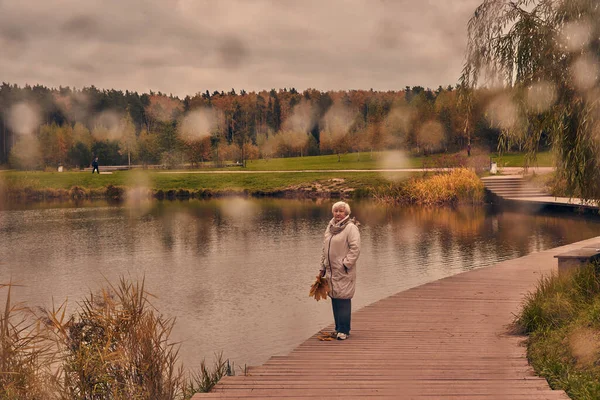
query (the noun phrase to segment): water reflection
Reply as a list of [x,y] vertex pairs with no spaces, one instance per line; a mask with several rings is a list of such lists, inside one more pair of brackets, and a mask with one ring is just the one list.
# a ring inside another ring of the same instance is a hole
[[[188,366],[197,367],[203,357],[211,358],[215,351],[222,351],[239,365],[263,363],[271,354],[285,353],[331,321],[329,302],[316,302],[306,295],[319,266],[322,233],[330,217],[331,202],[241,199],[224,199],[211,201],[153,202],[142,207],[84,203],[75,206],[62,203],[55,207],[41,204],[8,208],[0,212],[0,281],[11,279],[26,286],[17,290],[16,297],[33,305],[47,305],[69,298],[72,305],[89,291],[97,289],[105,279],[114,280],[123,275],[136,279],[145,276],[147,288],[157,297],[155,303],[161,312],[178,318],[174,339],[183,340],[182,358]],[[507,212],[497,213],[482,207],[470,207],[453,210],[442,208],[386,208],[370,202],[352,203],[353,212],[361,223],[362,252],[358,268],[357,294],[353,302],[355,309],[402,290],[444,277],[536,251],[600,235],[600,222],[595,219],[546,214],[534,216]]]

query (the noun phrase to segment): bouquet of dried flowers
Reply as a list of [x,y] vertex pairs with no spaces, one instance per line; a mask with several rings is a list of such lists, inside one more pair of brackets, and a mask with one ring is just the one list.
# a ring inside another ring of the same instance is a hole
[[309,292],[309,296],[314,298],[318,301],[321,299],[326,299],[328,293],[330,289],[327,279],[319,274],[316,278],[316,280],[312,286]]

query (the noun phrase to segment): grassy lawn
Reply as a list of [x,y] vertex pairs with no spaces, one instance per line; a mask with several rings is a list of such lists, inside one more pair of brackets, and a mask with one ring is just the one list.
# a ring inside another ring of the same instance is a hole
[[[397,152],[348,153],[341,155],[339,163],[337,155],[285,158],[248,161],[246,168],[232,167],[218,169],[219,172],[228,171],[291,171],[279,172],[243,174],[229,174],[161,173],[166,171],[150,170],[115,171],[111,174],[92,174],[88,172],[71,171],[59,173],[53,172],[0,171],[0,189],[4,186],[9,190],[23,188],[46,189],[70,189],[75,186],[91,189],[103,188],[108,185],[132,187],[142,186],[157,190],[188,189],[271,191],[298,185],[304,185],[336,178],[345,179],[345,187],[371,187],[376,188],[412,175],[420,175],[422,172],[408,173],[350,172],[290,172],[295,171],[307,171],[355,169],[371,170],[378,169],[413,168],[448,166],[447,163],[462,154],[436,155],[424,157],[404,157]],[[501,157],[491,156],[502,166],[522,166],[524,162],[524,154],[506,154]],[[550,153],[539,153],[538,158],[538,166],[552,166]]]
[[340,155],[340,162],[337,155],[312,156],[284,158],[276,158],[268,160],[251,160],[247,162],[246,170],[262,170],[266,171],[281,170],[321,170],[358,169],[375,169],[398,168],[418,168],[423,166],[423,159],[420,157],[407,157],[403,156],[398,152],[365,152],[361,153],[351,153]]
[[[492,160],[498,162],[498,167],[522,167],[525,163],[525,154],[521,153],[513,153],[503,154],[499,157],[497,153],[491,155]],[[546,167],[550,167],[554,165],[553,161],[553,157],[551,152],[541,152],[537,154],[536,161],[530,163],[530,166]]]
[[230,190],[269,191],[283,189],[292,186],[328,180],[335,178],[344,179],[346,187],[379,187],[385,185],[391,180],[405,179],[413,174],[403,172],[382,174],[375,172],[299,172],[232,174],[211,173],[207,174],[181,173],[173,174],[147,171],[131,170],[133,171],[116,171],[111,174],[99,175],[86,172],[28,172],[6,171],[2,173],[0,177],[7,189],[28,187],[38,189],[48,188],[55,189],[69,189],[75,186],[86,188],[100,188],[108,185],[132,187],[143,186],[158,190],[180,189],[194,189]]
[[[347,169],[384,169],[407,168],[417,168],[437,166],[445,166],[445,160],[458,156],[464,155],[464,153],[442,154],[437,154],[429,156],[410,157],[400,152],[365,152],[361,153],[350,153],[341,155],[339,162],[337,155],[333,155],[302,157],[280,158],[265,160],[251,160],[247,162],[246,170],[264,171],[283,170],[313,170],[326,169],[330,170]],[[497,154],[493,153],[489,156],[502,167],[519,167],[525,164],[525,155],[521,153],[515,153],[503,154],[500,158]],[[534,165],[541,166],[553,166],[551,152],[540,152]],[[232,167],[232,169],[244,169],[237,167]]]
[[[192,189],[207,188],[217,190],[245,190],[254,191],[258,190],[269,191],[283,189],[292,186],[310,184],[319,181],[326,181],[336,178],[345,180],[345,186],[354,187],[376,187],[384,185],[388,182],[384,176],[376,172],[327,172],[319,173],[311,172],[289,173],[284,172],[280,173],[230,174],[158,174],[152,175],[153,186],[157,189],[194,188]],[[400,179],[407,178],[410,173],[395,173],[393,178]]]
[[[220,170],[273,171],[310,170],[375,169],[394,169],[450,166],[452,162],[458,159],[466,159],[464,152],[414,157],[401,152],[387,151],[383,152],[367,152],[342,154],[339,159],[337,155],[312,156],[253,160],[248,160],[246,168],[238,167],[214,168],[212,163],[205,163],[202,170]],[[524,165],[525,155],[521,153],[510,153],[499,156],[495,153],[491,153],[489,157],[498,163],[499,167],[518,167]],[[553,166],[551,152],[542,152],[537,155],[536,166]],[[99,181],[89,172],[89,179],[85,181],[87,186]]]

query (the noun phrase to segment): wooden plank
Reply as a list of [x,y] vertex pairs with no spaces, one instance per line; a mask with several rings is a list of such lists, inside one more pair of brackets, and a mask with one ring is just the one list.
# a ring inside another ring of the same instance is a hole
[[551,390],[545,380],[536,376],[527,362],[523,336],[512,333],[511,324],[525,294],[534,290],[541,276],[556,270],[555,255],[588,245],[596,247],[599,237],[589,240],[507,261],[485,268],[456,275],[390,296],[353,313],[351,336],[345,341],[319,341],[317,333],[286,355],[273,356],[261,366],[248,367],[248,376],[224,377],[209,394],[196,394],[192,399],[270,398],[277,399],[362,399],[366,398],[391,399],[529,399],[569,399],[564,392]]

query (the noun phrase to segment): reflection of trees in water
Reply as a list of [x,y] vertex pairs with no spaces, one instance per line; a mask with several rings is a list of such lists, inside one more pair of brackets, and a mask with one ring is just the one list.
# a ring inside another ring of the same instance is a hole
[[[364,240],[368,240],[376,263],[380,251],[393,251],[397,260],[418,259],[428,264],[433,262],[449,270],[457,268],[468,269],[478,262],[518,256],[595,236],[600,232],[600,220],[579,218],[564,214],[560,215],[541,214],[533,215],[509,211],[496,213],[484,207],[436,208],[412,207],[391,207],[369,202],[353,203],[353,214],[363,224]],[[164,249],[172,250],[178,244],[203,256],[216,251],[227,251],[223,245],[232,239],[240,243],[238,250],[250,252],[255,249],[243,246],[263,245],[267,248],[276,248],[281,242],[292,236],[314,235],[323,231],[331,216],[330,206],[336,201],[322,202],[268,199],[219,199],[207,201],[193,201],[181,203],[171,203],[158,211],[161,217],[160,238]]]
[[408,224],[420,232],[412,240],[419,259],[423,261],[422,267],[426,269],[428,265],[435,264],[438,269],[441,265],[447,272],[458,267],[464,269],[473,264],[476,257],[474,242],[481,231],[485,220],[485,211],[480,208],[462,208],[458,209],[448,208],[415,208],[411,207],[403,210],[399,219],[400,223]]
[[[412,249],[416,252],[418,259],[427,263],[434,262],[438,259],[448,268],[452,268],[451,263],[457,262],[455,252],[459,255],[463,270],[473,267],[475,262],[489,260],[523,256],[532,252],[586,239],[600,234],[600,220],[591,221],[569,215],[553,215],[543,214],[531,215],[515,212],[504,212],[490,215],[490,211],[483,207],[468,207],[456,209],[448,208],[422,208],[406,207],[387,214],[399,259]],[[374,236],[374,243],[380,237],[384,232]]]
[[496,216],[498,221],[498,230],[494,235],[498,245],[514,250],[519,256],[524,255],[532,251],[545,249],[586,239],[598,235],[600,225],[598,220],[591,221],[575,216],[567,214],[558,215],[546,214],[529,215],[516,212],[505,212]]
[[186,202],[169,202],[167,207],[157,207],[156,211],[161,220],[161,242],[166,249],[172,250],[177,241],[187,249],[193,247],[198,255],[206,255],[215,251],[228,251],[222,247],[228,241],[234,240],[242,246],[250,246],[258,236],[277,242],[289,235],[308,231],[317,226],[319,231],[323,231],[331,217],[330,205],[304,201],[266,199],[262,200],[233,198],[232,199],[198,200]]

